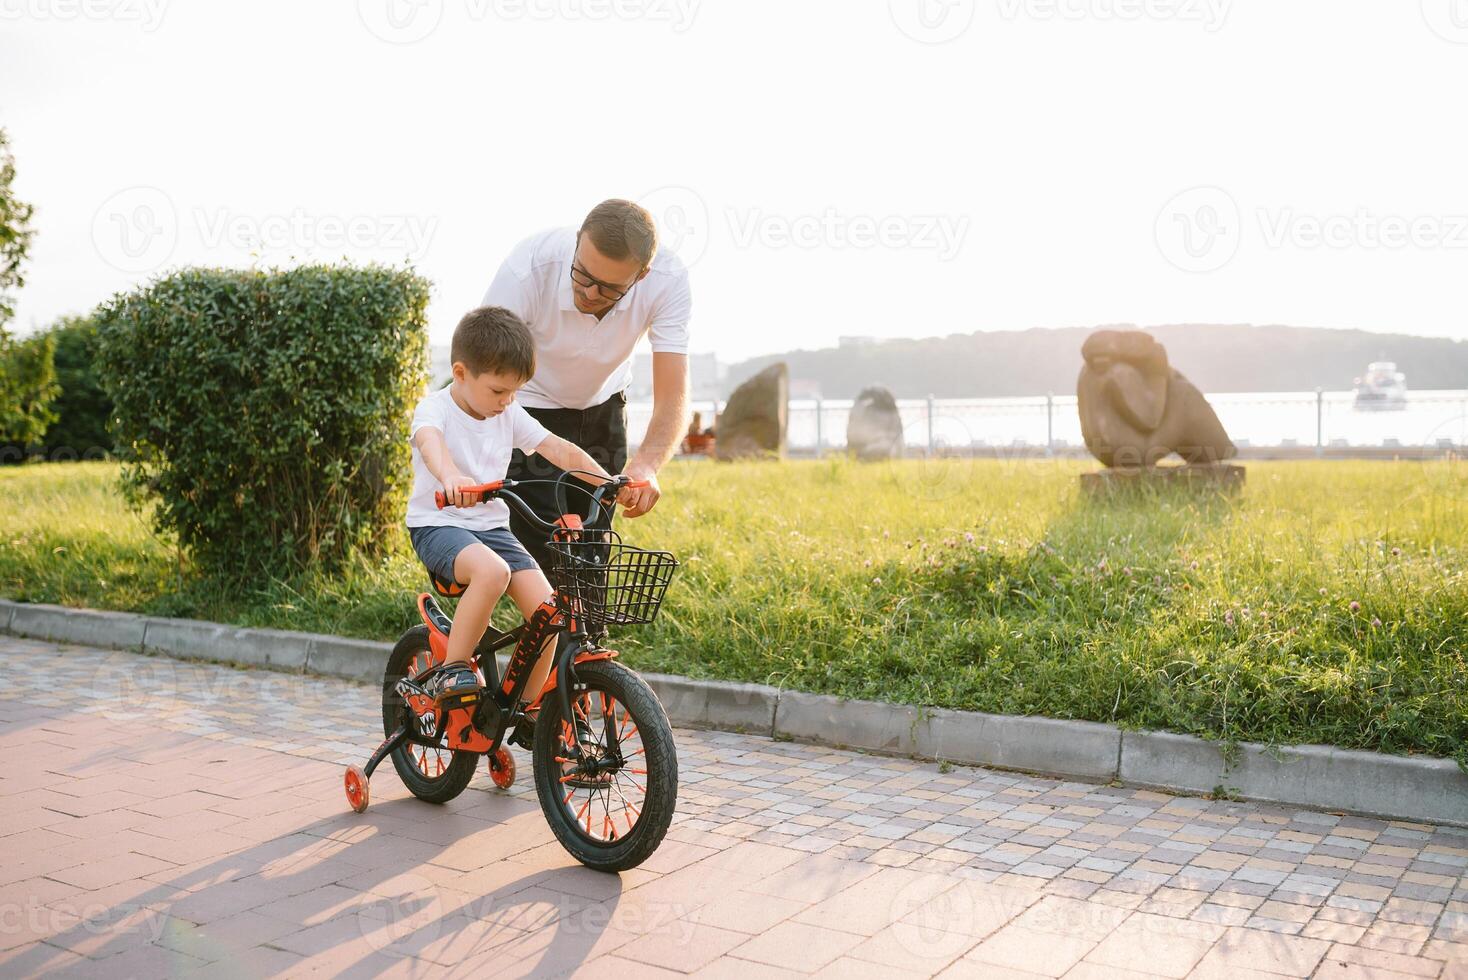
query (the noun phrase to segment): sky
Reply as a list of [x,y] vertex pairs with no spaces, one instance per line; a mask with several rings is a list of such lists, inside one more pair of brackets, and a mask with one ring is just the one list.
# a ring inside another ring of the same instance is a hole
[[731,361],[761,353],[834,345],[840,336],[915,337],[985,330],[1123,323],[1282,323],[1468,338],[1468,125],[1468,0],[490,0],[0,0],[0,118],[17,161],[16,193],[36,206],[37,236],[16,316],[20,330],[36,328],[184,264],[279,266],[304,261],[408,262],[434,282],[429,333],[445,344],[459,315],[478,304],[497,266],[518,239],[551,226],[574,225],[603,197],[634,197],[653,210],[665,241],[692,267],[694,349]]

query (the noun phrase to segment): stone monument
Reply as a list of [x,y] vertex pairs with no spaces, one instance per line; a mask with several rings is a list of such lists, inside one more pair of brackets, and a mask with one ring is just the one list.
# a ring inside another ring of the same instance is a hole
[[779,361],[747,380],[734,391],[718,420],[714,450],[716,459],[723,460],[776,457],[784,457],[787,443],[789,379],[787,364]]
[[[1164,346],[1141,330],[1095,330],[1082,346],[1083,365],[1077,383],[1077,398],[1082,434],[1087,447],[1109,470],[1082,476],[1083,484],[1091,488],[1126,483],[1184,480],[1235,486],[1243,482],[1243,467],[1223,463],[1238,452],[1200,390],[1169,364]],[[1161,467],[1158,463],[1175,452],[1187,465]]]
[[846,443],[848,451],[860,460],[867,461],[902,457],[904,449],[903,427],[894,396],[886,387],[872,386],[862,390],[855,400],[848,416]]

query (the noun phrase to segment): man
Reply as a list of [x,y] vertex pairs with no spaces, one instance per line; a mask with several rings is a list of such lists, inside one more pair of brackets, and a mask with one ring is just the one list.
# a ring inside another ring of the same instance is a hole
[[[518,397],[525,409],[554,434],[577,443],[611,473],[622,473],[649,486],[624,493],[626,517],[637,517],[654,509],[661,495],[656,473],[678,448],[687,423],[688,381],[687,349],[691,299],[687,270],[675,255],[658,252],[656,229],[650,213],[630,200],[612,199],[593,207],[579,229],[565,228],[539,233],[518,244],[503,263],[485,295],[482,305],[507,307],[528,323],[536,345],[537,370]],[[653,416],[636,456],[628,463],[625,408],[634,348],[645,333],[653,351]],[[541,458],[514,451],[508,470],[510,480],[553,479],[562,472]],[[512,513],[511,529],[542,567],[550,565],[543,533]],[[541,484],[517,491],[543,517],[552,521],[559,514],[553,487]],[[575,481],[568,481],[570,506],[583,514],[590,508]]]

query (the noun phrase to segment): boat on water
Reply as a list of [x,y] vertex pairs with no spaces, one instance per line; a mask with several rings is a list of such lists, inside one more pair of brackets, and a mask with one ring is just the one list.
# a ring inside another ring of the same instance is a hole
[[1376,411],[1405,409],[1407,402],[1407,390],[1404,373],[1398,371],[1395,362],[1371,362],[1363,375],[1354,380],[1354,408],[1358,410]]

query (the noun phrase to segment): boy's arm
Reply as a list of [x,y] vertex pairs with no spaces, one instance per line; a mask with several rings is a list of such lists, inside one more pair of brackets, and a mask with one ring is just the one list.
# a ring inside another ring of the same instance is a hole
[[553,434],[549,434],[537,447],[534,451],[562,470],[571,471],[590,471],[585,473],[578,472],[573,474],[585,482],[598,486],[611,480],[612,476],[579,446]]
[[478,495],[461,493],[460,488],[473,485],[473,480],[462,474],[449,451],[442,431],[432,426],[423,426],[414,434],[412,440],[422,456],[425,466],[443,487],[449,503],[455,506],[471,506],[479,503]]

